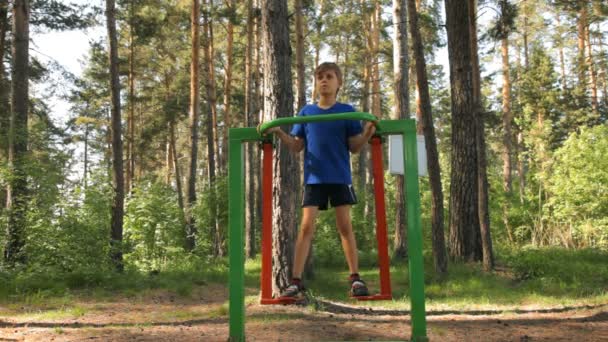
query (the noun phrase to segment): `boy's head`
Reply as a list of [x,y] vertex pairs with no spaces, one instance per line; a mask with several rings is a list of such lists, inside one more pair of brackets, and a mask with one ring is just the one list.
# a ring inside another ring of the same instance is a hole
[[317,92],[323,96],[329,96],[333,95],[337,96],[337,94],[342,84],[342,74],[340,69],[336,63],[330,62],[325,62],[317,66],[314,73],[316,81]]

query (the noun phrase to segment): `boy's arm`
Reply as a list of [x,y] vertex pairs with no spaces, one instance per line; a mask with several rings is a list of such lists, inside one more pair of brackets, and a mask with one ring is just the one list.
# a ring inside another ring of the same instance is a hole
[[348,138],[349,149],[351,153],[358,153],[369,140],[376,130],[374,122],[367,122],[362,133]]
[[286,133],[279,127],[274,127],[267,130],[267,133],[273,133],[287,146],[289,150],[296,153],[302,151],[304,148],[304,140],[297,137],[292,136]]

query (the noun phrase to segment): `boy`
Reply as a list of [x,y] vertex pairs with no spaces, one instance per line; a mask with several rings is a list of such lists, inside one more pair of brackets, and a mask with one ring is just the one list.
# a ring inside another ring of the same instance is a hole
[[[305,149],[304,166],[304,188],[302,220],[296,243],[291,284],[281,293],[281,297],[298,297],[303,289],[301,277],[315,228],[315,221],[319,210],[327,210],[328,202],[335,208],[336,223],[350,273],[350,292],[352,296],[368,296],[368,290],[358,273],[358,259],[356,242],[351,223],[350,207],[357,202],[353,188],[349,152],[358,153],[376,131],[373,122],[367,122],[364,129],[359,121],[351,120],[336,121],[302,124],[296,124],[289,135],[277,127],[268,130],[269,133],[275,133],[282,142],[293,152],[299,152]],[[315,69],[316,86],[319,97],[318,103],[304,106],[298,114],[303,116],[350,112],[355,112],[354,108],[350,105],[337,102],[337,94],[342,84],[342,74],[336,63],[322,63]]]

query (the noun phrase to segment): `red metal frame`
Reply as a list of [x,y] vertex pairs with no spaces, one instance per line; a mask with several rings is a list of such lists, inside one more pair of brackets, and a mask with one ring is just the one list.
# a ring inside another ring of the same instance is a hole
[[[392,299],[389,264],[384,185],[384,177],[381,138],[376,136],[371,139],[371,151],[373,168],[375,200],[376,204],[376,235],[378,246],[378,254],[380,277],[380,294],[360,297],[352,297],[358,300],[388,300]],[[272,270],[272,182],[273,172],[272,168],[273,146],[271,142],[264,142],[263,147],[262,206],[262,252],[261,287],[261,297],[260,304],[292,304],[296,302],[296,298],[287,298],[283,297],[273,298],[271,278]]]
[[382,149],[381,138],[375,135],[371,140],[371,148],[372,166],[374,182],[374,186],[376,217],[376,234],[378,250],[378,257],[380,277],[380,294],[360,297],[353,297],[359,300],[388,300],[392,299],[392,294],[390,276],[388,249],[388,244],[384,184],[383,156]]

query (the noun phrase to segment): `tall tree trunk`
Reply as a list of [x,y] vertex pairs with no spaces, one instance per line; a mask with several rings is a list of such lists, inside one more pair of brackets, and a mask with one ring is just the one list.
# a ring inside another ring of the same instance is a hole
[[226,165],[228,146],[228,129],[232,127],[231,108],[232,72],[233,62],[233,39],[234,27],[233,22],[236,15],[236,9],[234,4],[234,0],[228,0],[227,5],[229,14],[229,18],[226,29],[226,61],[224,83],[224,96],[223,100],[225,121],[224,126],[223,143],[221,157],[220,170],[226,170]]
[[[3,0],[0,4],[0,61],[3,61],[0,64],[0,137],[3,137],[0,141],[0,162],[4,162],[6,160],[8,153],[8,132],[10,120],[9,91],[9,85],[5,77],[4,58],[6,50],[5,42],[7,32],[9,32],[8,21],[8,2]],[[4,190],[2,190],[3,199],[5,195]]]
[[599,118],[598,90],[597,80],[597,76],[595,63],[593,55],[593,51],[591,43],[591,36],[590,32],[591,26],[587,24],[586,31],[587,46],[588,56],[588,63],[590,76],[591,98],[592,109],[597,121]]
[[579,85],[582,89],[586,90],[587,88],[586,84],[587,80],[585,73],[586,67],[585,62],[585,46],[586,38],[587,16],[587,6],[581,3],[581,7],[579,13],[579,17],[577,22],[578,40],[578,59],[577,57],[578,67]]
[[[166,137],[165,148],[165,170],[166,168],[165,177],[165,183],[167,186],[171,186],[171,177],[173,174],[173,152],[171,144],[171,118],[167,124],[168,132]],[[170,99],[172,95],[170,89],[170,85],[169,72],[166,72],[164,80],[165,90],[165,103],[169,103]]]
[[512,127],[511,96],[510,70],[509,57],[509,44],[508,37],[504,37],[501,41],[502,64],[503,82],[502,96],[503,124],[503,176],[503,188],[505,192],[510,193],[512,190],[512,182],[511,178],[512,172],[511,160],[512,150]]
[[[252,100],[253,125],[256,126],[263,120],[264,110],[264,97],[262,88],[263,84],[262,61],[262,52],[260,48],[254,48],[253,89]],[[254,162],[253,169],[259,171],[255,173],[254,181],[255,203],[255,209],[256,217],[260,218],[257,223],[261,228],[262,206],[262,174],[261,170],[262,164],[262,155],[260,147],[253,150],[254,158]],[[254,42],[256,47],[262,46],[263,35],[262,28],[262,15],[261,0],[254,0],[256,8],[255,11],[257,14],[255,18]]]
[[[296,107],[298,111],[306,105],[306,92],[305,69],[304,57],[305,51],[303,7],[302,0],[295,0],[295,31],[296,71],[296,86],[297,100]],[[306,262],[304,268],[303,277],[307,279],[314,279],[314,245],[310,244]],[[303,161],[299,155],[295,155],[295,161],[298,166],[296,167],[294,176],[297,180],[298,187],[294,188],[295,194],[301,194],[301,189],[300,184],[302,184],[299,171],[303,166]],[[299,203],[301,200],[300,196],[296,196]]]
[[87,184],[89,168],[88,156],[89,136],[89,126],[87,123],[85,127],[84,144],[84,162],[83,175],[83,179],[84,189],[86,190],[88,185]]
[[382,110],[380,84],[379,54],[380,38],[381,12],[381,8],[379,0],[374,0],[375,9],[372,15],[372,29],[371,33],[372,41],[372,112],[376,117],[381,118],[382,116]]
[[[481,79],[478,55],[477,36],[477,0],[469,0],[469,6],[468,10],[471,45],[471,62],[473,69],[472,81],[473,87],[474,113],[476,120],[475,133],[476,137],[477,163],[478,216],[480,229],[482,254],[484,268],[487,272],[493,269],[494,263],[490,227],[488,203],[488,188],[487,171],[484,116],[485,112],[482,107],[481,98]],[[477,248],[474,254],[479,255]]]
[[[560,36],[558,44],[560,69],[561,73],[561,79],[562,91],[566,93],[567,87],[566,68],[565,64],[564,49],[564,45],[563,40]],[[558,31],[561,27],[561,23],[560,14],[556,12],[556,21],[558,29]]]
[[[362,149],[358,155],[357,179],[359,184],[358,186],[361,191],[365,192],[367,184],[367,174],[366,170],[368,166],[368,147],[366,144]],[[370,66],[371,66],[369,58],[366,57],[363,69],[362,95],[361,108],[362,112],[370,112],[369,96],[370,92],[370,74],[371,76]],[[363,211],[367,214],[367,208]]]
[[219,172],[216,166],[216,161],[220,159],[218,151],[217,116],[215,77],[213,63],[213,41],[212,24],[209,19],[209,13],[212,5],[210,0],[202,2],[208,7],[203,12],[203,30],[204,70],[204,81],[206,91],[208,116],[206,122],[206,127],[208,151],[208,172],[209,200],[211,211],[211,229],[210,234],[213,241],[213,250],[214,256],[219,256],[223,255],[223,250],[221,242],[221,234],[218,224],[217,214],[218,210],[216,198],[217,193],[215,177]]
[[444,218],[443,195],[441,181],[439,158],[433,123],[432,112],[424,51],[421,34],[419,30],[416,0],[408,0],[408,4],[410,21],[410,31],[416,68],[416,80],[418,91],[419,102],[417,108],[417,114],[418,120],[421,124],[424,135],[427,155],[427,162],[431,192],[431,203],[432,215],[431,219],[432,229],[432,243],[434,260],[434,264],[436,272],[442,274],[447,272],[447,257],[444,232]]
[[[204,61],[205,85],[207,101],[212,121],[212,130],[211,130],[214,143],[214,152],[215,160],[220,160],[221,158],[219,151],[219,138],[217,120],[217,100],[214,61],[215,55],[214,51],[213,24],[209,16],[212,10],[213,5],[212,0],[202,0],[205,7],[203,11],[203,38],[202,40],[204,52]],[[217,165],[215,165],[216,169],[213,173],[217,174],[221,173],[221,170],[217,170]]]
[[[366,38],[365,43],[364,63],[362,72],[363,76],[361,94],[362,92],[361,107],[362,112],[370,112],[370,96],[371,74],[371,56],[372,52],[371,29],[371,16],[365,10],[366,4],[366,0],[360,0],[363,13],[362,14],[362,29]],[[358,162],[357,173],[358,185],[361,191],[365,192],[365,187],[367,183],[367,178],[366,167],[368,162],[367,155],[368,148],[366,144],[357,156]],[[366,208],[363,212],[367,212]]]
[[[602,83],[603,103],[604,107],[608,107],[608,92],[607,75],[606,75],[608,71],[606,68],[606,64],[602,64],[600,74],[602,79]],[[598,35],[598,44],[600,48],[600,56],[606,56],[606,52],[604,51],[604,47],[602,37],[602,35]],[[598,30],[600,30],[599,24],[598,22]]]
[[[362,89],[361,110],[364,112],[370,112],[370,95],[372,55],[371,22],[371,16],[373,15],[366,10],[366,0],[361,0],[361,6],[363,9],[362,29],[364,33],[366,46],[364,54]],[[370,202],[366,197],[370,193],[368,183],[368,179],[369,160],[368,155],[369,147],[366,143],[356,156],[357,160],[357,174],[358,190],[362,193],[363,205],[354,209],[358,212],[362,212],[362,216],[366,218],[367,222],[371,222],[370,213],[371,209]]]
[[[8,156],[8,143],[10,118],[11,114],[9,102],[10,102],[9,93],[10,87],[5,75],[4,63],[0,62],[0,143],[0,163],[6,163]],[[7,31],[9,33],[8,20],[8,2],[3,0],[0,4],[0,61],[4,60],[6,49],[5,44]],[[0,191],[0,202],[2,205],[6,205],[7,197],[7,188],[2,188]]]
[[126,191],[129,192],[131,191],[134,174],[135,163],[134,158],[134,133],[135,121],[134,123],[135,99],[135,55],[134,38],[133,40],[134,32],[134,1],[130,0],[129,17],[129,75],[128,82],[129,92],[128,96],[129,102],[128,124],[127,125],[128,129],[127,140],[127,168]]
[[183,196],[181,170],[179,164],[177,151],[176,147],[175,126],[175,121],[171,120],[169,124],[170,138],[169,142],[172,159],[173,168],[175,172],[176,190],[178,197],[178,204],[180,208],[182,213],[185,213],[185,208]]
[[[318,66],[320,62],[321,42],[321,38],[322,30],[323,26],[321,18],[323,18],[324,12],[324,8],[325,0],[320,0],[319,7],[319,14],[316,20],[316,34],[317,38],[316,42],[314,46],[315,56],[314,63],[314,67]],[[316,88],[316,75],[313,75],[312,88],[312,94],[311,101],[314,102],[316,101],[318,96]]]
[[[255,204],[256,195],[255,188],[256,173],[261,171],[254,168],[254,155],[255,145],[251,144],[245,144],[245,152],[246,158],[245,162],[246,196],[245,207],[246,207],[245,224],[246,237],[245,242],[245,254],[247,258],[254,258],[256,254],[255,241],[255,229],[256,225]],[[253,65],[254,33],[254,15],[253,11],[252,0],[247,0],[247,14],[245,63],[245,106],[244,110],[245,114],[245,127],[251,127],[254,125],[256,113],[253,109],[253,91],[252,87],[253,79],[253,73],[252,69]]]
[[510,241],[512,241],[511,227],[509,220],[509,201],[512,190],[512,157],[513,152],[512,143],[513,138],[512,133],[512,126],[513,116],[511,110],[511,88],[510,75],[509,52],[509,41],[507,35],[501,41],[502,64],[503,80],[502,98],[503,122],[503,153],[502,157],[503,161],[503,190],[505,191],[507,199],[503,205],[502,212],[503,222],[507,231]]
[[303,8],[302,0],[295,0],[295,23],[296,49],[296,78],[297,100],[297,104],[296,108],[300,109],[303,108],[306,103],[306,93],[305,71],[304,56],[305,52],[303,18]]
[[186,219],[186,227],[185,246],[187,251],[191,251],[195,248],[197,230],[195,220],[192,213],[192,209],[196,202],[196,181],[197,167],[198,145],[198,126],[200,106],[199,79],[199,55],[200,43],[199,38],[200,30],[199,26],[200,8],[199,0],[193,0],[191,12],[191,57],[190,80],[190,120],[189,124],[190,140],[190,160],[188,181],[187,194]]
[[[395,105],[392,118],[396,120],[409,118],[409,106],[408,75],[409,61],[407,31],[407,0],[393,0],[393,22],[394,30],[393,49],[394,71],[394,85]],[[396,208],[395,229],[393,252],[393,258],[400,259],[405,259],[407,256],[407,238],[406,227],[407,221],[405,196],[404,191],[404,175],[395,175],[396,185],[395,204]]]
[[[263,59],[264,81],[264,111],[266,120],[292,116],[293,110],[293,99],[291,73],[291,49],[289,43],[288,21],[287,0],[262,0]],[[288,190],[296,188],[298,180],[292,175],[297,166],[294,156],[279,141],[273,162],[274,168],[273,186],[276,196],[273,196],[273,293],[278,293],[280,289],[287,286],[291,277],[291,271],[293,255],[293,243],[296,230],[297,220],[295,197],[295,192]]]
[[[517,173],[519,181],[519,195],[520,203],[524,204],[526,182],[525,179],[525,170],[526,156],[525,152],[526,148],[523,141],[523,128],[518,124],[515,145],[515,155],[517,167]],[[517,47],[517,52],[517,79],[516,81],[518,85],[516,97],[521,108],[521,87],[519,86],[524,70],[521,64],[521,47]],[[511,235],[509,238],[512,243],[514,241]],[[524,114],[519,111],[520,118]]]
[[345,86],[348,84],[350,70],[349,70],[350,50],[352,42],[348,34],[345,38],[344,62],[342,65],[343,86],[341,87],[342,97],[348,99],[350,98],[349,87]]
[[27,175],[28,133],[29,89],[28,85],[29,77],[29,20],[30,8],[28,0],[15,0],[13,6],[13,37],[12,60],[12,88],[11,105],[12,109],[9,127],[8,158],[9,171],[11,176],[8,182],[6,207],[8,214],[7,237],[4,255],[5,261],[11,266],[27,262],[24,249],[26,237],[26,216],[28,199],[27,184]]
[[473,90],[473,75],[471,53],[470,27],[468,13],[469,6],[467,2],[452,0],[445,0],[450,72],[452,119],[452,138],[450,202],[450,229],[449,248],[450,256],[455,259],[474,260],[482,260],[482,255],[476,251],[480,245],[478,206],[476,127],[477,122]]
[[123,227],[124,205],[124,197],[125,191],[124,186],[123,151],[121,117],[120,90],[118,59],[118,48],[115,15],[115,5],[114,0],[106,0],[106,7],[107,25],[109,44],[109,60],[110,68],[112,105],[111,109],[112,155],[112,168],[114,193],[114,197],[112,206],[111,233],[111,258],[117,270],[122,271],[124,267],[123,262],[122,247]]
[[165,137],[165,185],[170,186],[171,186],[171,181],[173,173],[173,158],[171,144],[170,137]]
[[[528,21],[527,12],[524,11],[523,16],[523,29],[522,35],[523,39],[524,59],[524,63],[526,72],[529,68],[529,58],[528,37]],[[523,7],[527,0],[522,0],[521,6]]]
[[[378,0],[374,0],[374,5],[373,9],[370,13],[370,34],[368,40],[370,55],[370,59],[371,107],[371,113],[380,119],[382,116],[382,110],[380,88],[380,78],[378,54],[379,50],[380,22],[381,7]],[[366,182],[365,185],[361,190],[367,193],[372,193],[371,182],[368,181],[373,178],[371,165],[364,159],[365,164],[364,166]],[[365,201],[364,212],[364,217],[367,221],[367,225],[373,225],[372,220],[374,216],[374,207],[371,205],[372,201]],[[367,146],[366,148],[360,151],[361,155],[366,152]]]

